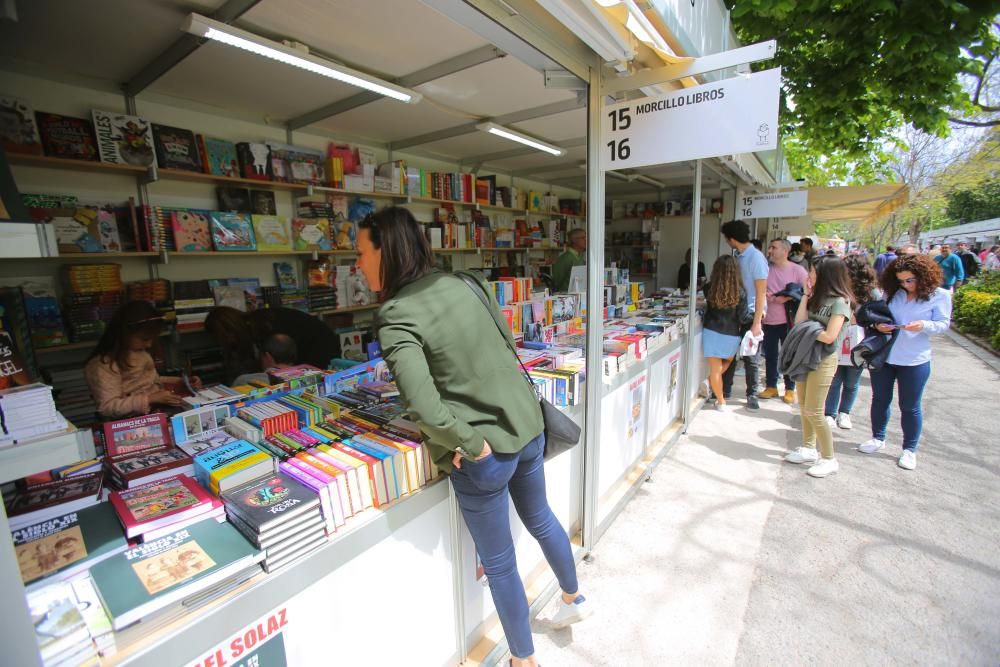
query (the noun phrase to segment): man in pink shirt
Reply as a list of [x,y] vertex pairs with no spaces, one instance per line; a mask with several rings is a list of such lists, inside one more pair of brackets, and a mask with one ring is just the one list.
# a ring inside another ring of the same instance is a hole
[[[785,307],[788,297],[775,295],[784,290],[789,283],[797,283],[804,288],[808,277],[806,269],[788,259],[792,245],[785,239],[775,239],[770,242],[767,253],[770,264],[766,290],[767,308],[762,323],[764,337],[763,352],[765,356],[766,388],[758,397],[762,399],[777,398],[779,394],[777,387],[779,354],[780,348],[790,329]],[[789,404],[795,404],[794,379],[785,375],[783,400]]]

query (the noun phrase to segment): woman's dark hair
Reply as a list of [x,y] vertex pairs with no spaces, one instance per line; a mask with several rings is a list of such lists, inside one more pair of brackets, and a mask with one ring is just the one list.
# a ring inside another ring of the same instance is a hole
[[381,291],[380,295],[382,299],[392,298],[405,285],[429,273],[434,268],[434,258],[422,226],[407,209],[400,207],[388,207],[364,218],[359,224],[359,229],[366,229],[375,248],[381,250]]
[[881,276],[881,282],[886,302],[890,301],[898,291],[903,288],[897,277],[897,273],[910,272],[917,280],[916,295],[918,299],[927,300],[942,283],[943,279],[943,272],[936,262],[927,255],[911,255],[907,254],[899,256],[885,268]]
[[821,255],[813,260],[812,265],[816,273],[816,282],[813,288],[813,293],[809,300],[808,307],[811,312],[817,312],[828,300],[838,297],[844,298],[853,309],[855,301],[852,291],[850,277],[847,266],[843,261],[835,256]]
[[737,260],[731,255],[721,255],[715,262],[712,269],[710,281],[705,293],[708,304],[713,308],[722,309],[735,308],[739,303],[741,294],[742,280]]
[[252,361],[256,364],[256,346],[258,338],[254,328],[248,320],[247,314],[234,308],[225,306],[217,306],[210,311],[205,321],[205,330],[214,337],[221,347],[226,367],[238,368],[247,363]]
[[860,306],[872,300],[872,292],[879,282],[874,270],[863,257],[856,255],[850,255],[844,259],[850,277],[855,303]]
[[123,305],[115,312],[94,349],[87,359],[98,358],[103,362],[115,365],[120,369],[129,368],[129,339],[136,335],[152,338],[158,337],[165,325],[164,316],[148,301],[132,301]]

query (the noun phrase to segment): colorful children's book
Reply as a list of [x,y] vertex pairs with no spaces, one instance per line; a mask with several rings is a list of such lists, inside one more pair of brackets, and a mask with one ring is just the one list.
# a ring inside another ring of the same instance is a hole
[[34,220],[50,224],[55,235],[57,244],[60,254],[103,252],[103,247],[101,243],[97,209],[91,208],[76,208],[74,209],[31,209],[30,213]]
[[101,162],[142,166],[150,166],[155,164],[154,144],[150,123],[141,117],[107,111],[93,110],[92,115]]
[[187,475],[179,474],[124,490],[111,492],[110,502],[124,527],[127,538],[134,538],[146,532],[167,526],[173,523],[206,513],[213,508],[213,497]]
[[0,145],[9,153],[43,154],[42,145],[35,119],[35,115],[29,103],[24,100],[0,93],[0,120]]
[[203,170],[198,150],[195,134],[188,130],[153,123],[152,127],[157,163],[160,168],[185,170],[199,173]]
[[272,180],[271,151],[267,144],[257,143],[242,142],[235,144],[240,167],[240,175],[244,178],[266,181]]
[[225,420],[230,416],[231,412],[229,405],[211,405],[179,413],[171,417],[170,422],[172,427],[174,443],[179,445],[191,439],[199,438],[206,434],[212,433],[223,427]]
[[52,157],[93,161],[99,161],[99,154],[93,127],[90,120],[37,111],[36,116],[41,140],[45,154]]
[[210,226],[213,244],[216,251],[256,251],[256,243],[251,218],[249,214],[212,211],[210,215]]
[[273,215],[256,215],[251,216],[259,251],[275,251],[290,250],[292,246],[288,223],[284,217]]
[[69,512],[12,531],[14,546],[23,582],[27,584],[58,572],[64,578],[87,569],[96,563],[127,548],[127,541],[113,509],[108,503],[100,503],[80,510]]
[[98,234],[103,251],[108,252],[120,252],[124,250],[123,246],[117,218],[114,210],[109,206],[107,206],[96,210]]
[[239,177],[239,164],[235,144],[224,140],[198,135],[198,143],[203,172],[217,176],[234,177]]
[[332,233],[336,249],[343,250],[356,250],[356,242],[357,230],[356,223],[349,221],[337,221],[332,226]]
[[212,250],[212,242],[210,231],[209,213],[206,211],[192,210],[174,211],[170,213],[176,249],[181,252],[203,252]]
[[329,220],[322,218],[313,219],[295,218],[292,221],[292,237],[295,250],[304,250],[327,251],[332,249]]
[[103,425],[105,453],[110,459],[134,454],[168,445],[170,440],[166,414],[160,412],[147,415],[107,422]]
[[36,277],[16,277],[0,279],[0,285],[9,286],[20,286],[22,293],[25,312],[33,346],[37,348],[67,344],[68,340],[56,292],[55,279],[51,276],[38,276]]
[[276,262],[273,264],[275,272],[276,282],[279,288],[283,291],[296,291],[300,289],[300,283],[298,273],[295,267],[290,262]]

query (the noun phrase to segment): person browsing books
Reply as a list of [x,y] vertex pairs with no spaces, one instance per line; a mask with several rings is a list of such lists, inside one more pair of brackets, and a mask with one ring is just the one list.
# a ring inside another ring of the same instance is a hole
[[707,306],[703,318],[703,356],[708,360],[710,389],[716,400],[716,409],[722,412],[729,412],[732,408],[727,402],[723,394],[722,377],[737,354],[741,340],[740,333],[744,315],[749,314],[746,297],[737,260],[732,255],[723,255],[715,260],[710,281],[707,285],[705,292]]
[[[133,301],[125,304],[116,311],[85,365],[85,377],[101,416],[112,419],[137,414],[147,414],[156,406],[183,406],[181,396],[166,388],[166,384],[179,384],[182,378],[159,376],[149,351],[157,340],[164,326],[163,316],[147,301]],[[199,378],[192,378],[192,384],[196,387],[202,386]]]
[[[508,496],[530,534],[539,542],[563,592],[561,606],[551,623],[560,628],[586,617],[589,608],[578,589],[576,568],[568,538],[552,511],[546,498],[544,468],[544,426],[539,402],[523,376],[501,332],[479,298],[462,279],[437,270],[424,230],[407,209],[393,206],[369,216],[359,223],[357,267],[382,300],[375,324],[378,339],[407,411],[419,427],[436,466],[449,475],[461,510],[489,579],[490,589],[516,667],[536,665],[525,590],[518,573],[509,517]],[[490,296],[491,307],[499,318],[499,304]]]
[[308,364],[321,369],[329,368],[332,359],[340,356],[340,346],[336,334],[319,318],[295,309],[279,307],[243,312],[233,308],[221,306],[212,309],[205,321],[206,331],[213,335],[222,348],[226,383],[232,385],[235,378],[245,374],[261,372],[265,367],[260,353],[265,343],[272,334],[283,334],[293,339],[297,351],[298,363]]
[[553,286],[554,292],[564,292],[568,291],[573,267],[586,265],[587,235],[585,230],[577,228],[569,231],[567,250],[558,257],[552,269]]
[[284,368],[295,365],[297,361],[297,349],[295,341],[290,336],[283,334],[273,334],[264,342],[261,352],[261,366],[264,372],[256,373],[250,373],[239,376],[233,381],[232,386],[237,387],[244,385],[255,385],[264,386],[272,384],[267,370],[277,368]]

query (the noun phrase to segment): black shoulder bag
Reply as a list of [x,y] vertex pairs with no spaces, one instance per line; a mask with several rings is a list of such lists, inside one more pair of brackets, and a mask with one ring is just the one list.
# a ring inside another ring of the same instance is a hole
[[581,435],[581,428],[569,417],[547,400],[539,396],[538,390],[520,360],[506,330],[507,326],[491,306],[487,295],[476,278],[464,272],[458,272],[453,275],[459,278],[475,293],[490,315],[522,371],[529,386],[539,400],[544,424],[545,442],[544,459],[548,460],[577,445]]

